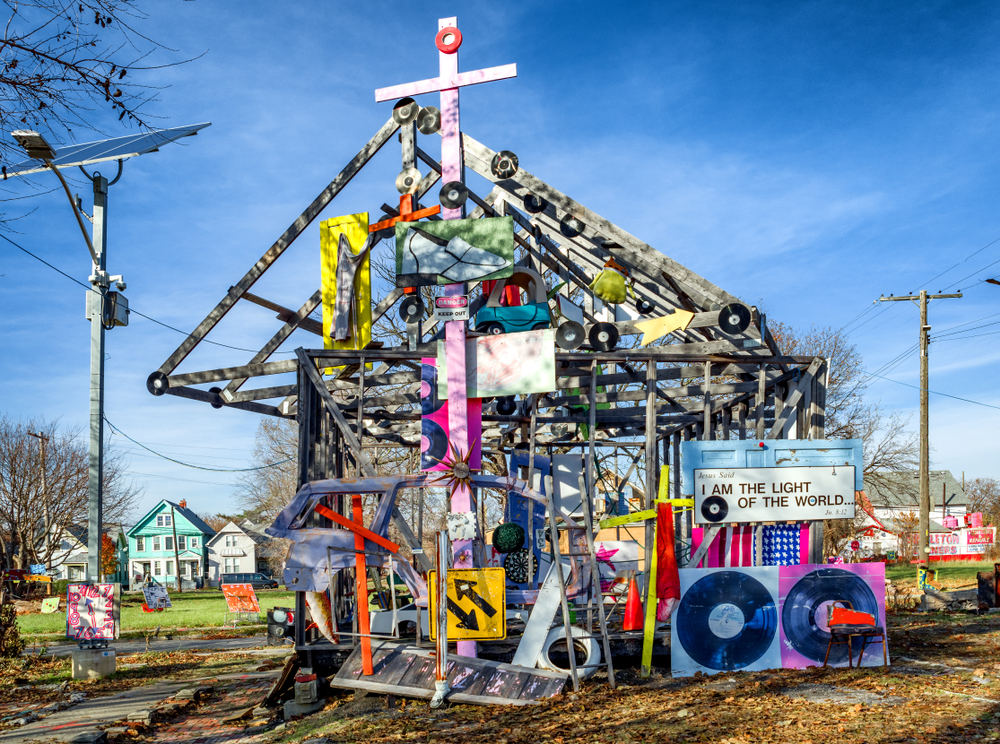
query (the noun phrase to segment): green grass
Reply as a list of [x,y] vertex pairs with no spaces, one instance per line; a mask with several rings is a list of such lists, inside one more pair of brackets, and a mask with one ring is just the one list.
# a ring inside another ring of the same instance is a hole
[[[159,626],[164,630],[201,627],[221,627],[226,611],[226,602],[220,590],[204,590],[181,593],[170,592],[172,607],[161,612],[149,613],[142,612],[143,595],[139,593],[127,593],[122,595],[121,617],[121,630],[123,634],[135,631],[152,630]],[[37,634],[65,632],[65,599],[60,605],[60,612],[48,615],[38,614],[18,615],[18,624],[21,634],[28,637]],[[266,610],[276,606],[294,607],[294,592],[279,590],[263,590],[257,593],[261,610],[261,621],[264,622]]]
[[[929,567],[938,571],[937,583],[943,584],[944,588],[964,584],[975,584],[977,580],[976,573],[982,571],[993,571],[993,562],[983,561],[958,561],[940,562],[932,561]],[[915,585],[917,572],[916,565],[905,563],[899,563],[886,566],[886,578],[895,581],[909,582]]]

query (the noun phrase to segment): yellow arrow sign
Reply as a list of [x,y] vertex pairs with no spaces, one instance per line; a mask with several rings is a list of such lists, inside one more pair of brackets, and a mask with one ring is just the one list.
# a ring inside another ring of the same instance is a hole
[[694,317],[694,313],[685,310],[677,309],[674,314],[633,322],[634,327],[643,333],[640,345],[645,346],[672,332],[686,329]]
[[[481,568],[477,569],[449,569],[447,573],[447,636],[449,640],[471,640],[502,639],[506,638],[506,599],[505,570],[501,568]],[[434,621],[436,608],[435,591],[430,591],[431,640],[436,639],[437,625]],[[428,578],[429,586],[433,587],[436,571],[431,571]]]

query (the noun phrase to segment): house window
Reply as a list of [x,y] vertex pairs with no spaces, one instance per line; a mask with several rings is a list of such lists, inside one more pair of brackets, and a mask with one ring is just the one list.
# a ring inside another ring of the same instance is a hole
[[68,567],[68,578],[73,581],[83,580],[84,576],[83,570],[82,566],[73,565]]
[[164,541],[165,539],[165,550],[173,550],[173,540],[172,536],[165,536]]
[[190,547],[193,548],[197,548],[198,546],[198,538],[193,536],[190,539]]
[[172,560],[168,560],[167,562],[166,560],[166,575],[172,575],[173,573],[173,562]]
[[177,537],[178,549],[181,550],[186,550],[186,538],[183,534]]
[[136,552],[145,552],[145,538],[141,536],[136,538]]
[[172,522],[172,517],[169,515],[164,515],[163,519],[164,521],[164,526],[169,527],[171,526]]
[[225,547],[236,547],[236,536],[227,534],[225,537]]
[[159,536],[153,536],[153,551],[161,551],[161,541]]
[[154,561],[153,574],[155,576],[161,576],[161,561]]
[[157,527],[163,527],[164,525],[164,516],[162,515],[158,515],[157,518]]
[[224,558],[224,573],[236,573],[240,571],[240,566],[238,558]]

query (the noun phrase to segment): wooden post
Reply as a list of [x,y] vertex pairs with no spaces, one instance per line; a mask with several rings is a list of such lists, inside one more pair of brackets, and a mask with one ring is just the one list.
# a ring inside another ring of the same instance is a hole
[[[359,533],[355,531],[356,583],[356,611],[362,658],[362,670],[364,675],[368,676],[373,674],[368,603],[368,587],[364,537]],[[360,494],[352,494],[353,522],[363,528],[364,520],[362,498]]]
[[712,412],[711,385],[711,378],[712,364],[709,360],[704,363],[704,389],[703,400],[704,408],[703,412],[706,442],[714,439]]
[[759,368],[758,381],[758,389],[756,399],[756,435],[757,439],[763,439],[765,435],[764,409],[766,400],[766,364],[761,363]]
[[429,589],[435,592],[436,608],[436,616],[430,618],[431,623],[437,623],[436,634],[435,677],[435,693],[430,705],[433,709],[441,706],[448,691],[447,672],[448,663],[447,618],[447,577],[449,544],[447,530],[440,530],[437,535],[436,564],[435,585]]

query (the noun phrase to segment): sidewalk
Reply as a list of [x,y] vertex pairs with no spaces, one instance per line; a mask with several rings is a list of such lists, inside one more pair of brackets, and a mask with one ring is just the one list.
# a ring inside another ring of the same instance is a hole
[[[149,643],[148,650],[152,652],[162,652],[184,650],[225,650],[246,649],[266,645],[267,639],[263,635],[246,638],[201,639],[191,638],[179,638],[171,640],[161,639],[154,640]],[[140,653],[147,650],[146,640],[136,641],[126,641],[120,640],[110,644],[109,648],[114,648],[119,656],[132,653]],[[49,654],[55,656],[67,656],[79,647],[75,643],[49,646],[45,651]],[[283,650],[287,653],[291,646],[275,647]]]

